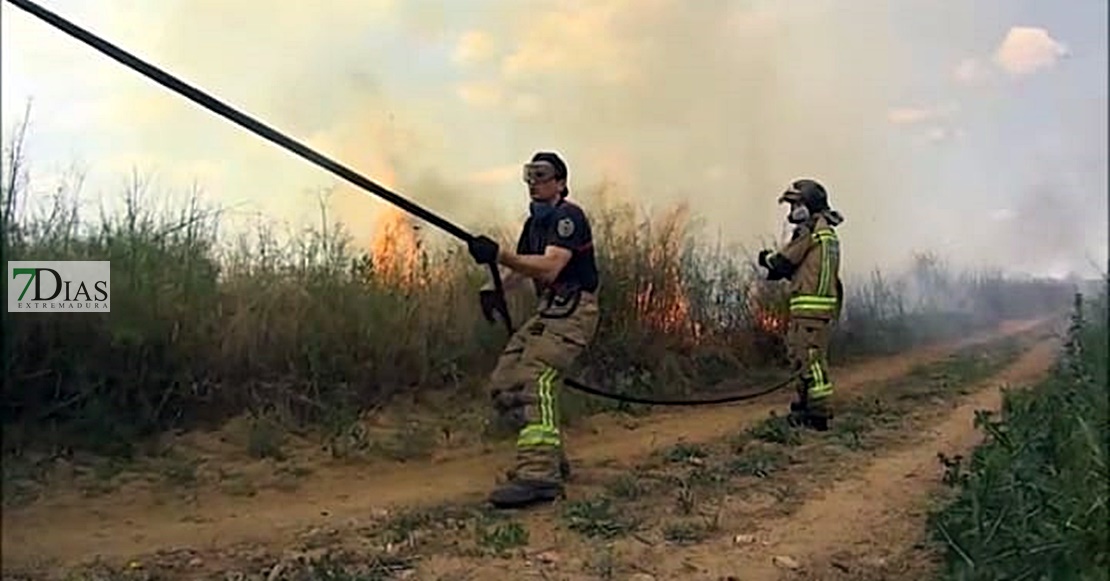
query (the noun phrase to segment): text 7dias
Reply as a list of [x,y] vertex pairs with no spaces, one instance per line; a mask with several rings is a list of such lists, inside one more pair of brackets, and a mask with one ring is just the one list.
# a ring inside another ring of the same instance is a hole
[[79,313],[83,312],[104,313],[110,312],[111,289],[110,284],[110,261],[8,261],[6,274],[8,312],[56,312]]

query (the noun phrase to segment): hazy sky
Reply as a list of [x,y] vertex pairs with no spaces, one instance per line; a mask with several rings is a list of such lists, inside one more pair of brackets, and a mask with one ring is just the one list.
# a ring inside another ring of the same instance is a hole
[[[570,165],[572,197],[606,178],[656,208],[684,199],[728,240],[752,245],[781,231],[784,210],[774,200],[791,179],[806,176],[823,181],[847,221],[841,228],[847,269],[857,272],[902,261],[914,250],[936,250],[958,264],[993,264],[1038,273],[1062,273],[1107,264],[1107,3],[1103,0],[978,0],[974,2],[847,0],[465,0],[323,0],[311,3],[250,0],[42,0],[42,4],[431,209],[468,226],[488,218],[517,219],[527,205],[519,167],[537,149],[558,149]],[[6,136],[29,98],[34,99],[29,149],[37,188],[49,190],[51,176],[76,160],[87,168],[87,192],[116,192],[132,167],[156,173],[159,187],[186,189],[195,179],[211,201],[248,213],[263,210],[270,219],[295,221],[317,217],[315,191],[339,179],[186,101],[5,2],[2,13],[3,119]],[[382,203],[343,185],[332,200],[343,219],[364,237]]]

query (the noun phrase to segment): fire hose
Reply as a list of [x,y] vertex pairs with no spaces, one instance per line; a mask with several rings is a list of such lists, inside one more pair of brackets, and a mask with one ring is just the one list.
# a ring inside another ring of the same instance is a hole
[[[147,78],[260,137],[278,145],[361,188],[426,221],[469,245],[478,237],[442,217],[389,190],[347,167],[319,153],[263,123],[237,110],[206,93],[30,0],[7,0],[16,6]],[[794,373],[784,379],[768,387],[755,392],[697,399],[656,399],[608,392],[585,384],[571,378],[564,378],[563,383],[582,392],[601,397],[631,403],[671,406],[714,405],[754,399],[781,389],[794,380],[798,373]],[[504,289],[497,263],[488,263],[496,292],[503,298]],[[514,331],[512,321],[506,308],[499,308],[505,328],[511,336]]]

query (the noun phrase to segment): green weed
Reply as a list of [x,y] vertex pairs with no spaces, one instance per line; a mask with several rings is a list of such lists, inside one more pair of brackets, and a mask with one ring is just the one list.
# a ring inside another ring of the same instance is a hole
[[515,521],[501,523],[495,523],[490,526],[478,526],[478,545],[484,547],[495,553],[500,555],[513,548],[527,546],[529,539],[528,530],[521,524]]
[[688,462],[703,459],[708,455],[708,451],[704,445],[687,443],[678,443],[666,451],[664,456],[668,462]]
[[665,525],[662,530],[663,537],[666,541],[677,544],[695,544],[708,538],[712,531],[704,522],[684,520],[669,523]]
[[379,555],[367,557],[363,555],[333,555],[329,554],[312,561],[301,567],[299,571],[291,571],[286,577],[293,579],[310,579],[314,581],[384,581],[397,578],[399,574],[411,571],[415,564],[413,558]]
[[562,516],[569,529],[589,538],[611,539],[631,533],[637,529],[638,523],[634,518],[618,510],[608,497],[601,496],[596,498],[568,503],[562,511]]
[[286,456],[282,449],[285,439],[285,435],[279,423],[273,418],[265,416],[252,419],[248,431],[248,453],[250,457],[258,459],[269,458],[276,460],[284,460]]
[[[930,516],[930,530],[946,553],[945,580],[1027,580],[1050,579],[1103,580],[1110,578],[1110,534],[1108,450],[1110,446],[1110,420],[1108,414],[1107,367],[1108,355],[1106,291],[1085,305],[1077,294],[1066,348],[1051,377],[1032,388],[1007,390],[999,418],[989,413],[977,414],[976,423],[987,439],[967,460],[940,457],[946,468],[946,482],[958,490],[956,499]],[[1084,318],[1084,306],[1093,312]]]
[[801,443],[800,429],[790,425],[787,417],[772,412],[770,417],[751,427],[746,430],[747,434],[761,441],[789,446],[795,446]]
[[781,449],[763,446],[749,446],[728,462],[727,470],[731,473],[738,476],[749,476],[759,478],[766,478],[771,474],[785,467],[789,462],[789,456]]
[[606,485],[606,491],[609,496],[615,499],[626,500],[634,500],[642,496],[651,490],[652,485],[647,482],[647,478],[643,475],[632,472],[620,474]]

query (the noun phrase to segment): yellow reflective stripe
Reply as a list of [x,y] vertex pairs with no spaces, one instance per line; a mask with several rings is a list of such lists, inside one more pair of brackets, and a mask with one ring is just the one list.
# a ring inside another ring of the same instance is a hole
[[809,395],[812,399],[821,399],[830,396],[833,391],[833,386],[827,380],[824,370],[820,364],[819,360],[814,357],[814,350],[810,350],[810,359],[811,357],[810,369],[813,380],[813,385],[808,389]]
[[560,435],[556,418],[555,398],[553,393],[555,381],[558,373],[554,368],[547,367],[537,376],[537,403],[540,414],[539,423],[528,424],[518,433],[517,447],[552,446],[560,446]]
[[812,237],[821,247],[821,252],[819,278],[817,288],[817,294],[821,296],[828,296],[830,288],[832,267],[831,262],[831,253],[829,247],[830,244],[837,243],[837,237],[834,230],[830,228],[823,228],[813,232]]
[[801,310],[828,311],[835,310],[837,303],[837,299],[833,297],[825,297],[810,295],[799,295],[790,299],[790,311]]
[[809,391],[809,398],[812,400],[820,400],[832,396],[832,390],[831,385],[822,386],[814,385]]
[[537,388],[536,392],[538,405],[540,413],[540,423],[544,426],[551,426],[552,424],[549,414],[548,403],[545,382],[545,378],[550,372],[550,368],[545,368],[538,376],[536,380],[537,384]]
[[823,296],[827,296],[828,292],[830,261],[828,241],[821,236],[818,240],[821,250],[821,261],[818,284],[817,290],[817,294]]
[[833,391],[833,386],[829,383],[823,369],[819,363],[815,361],[813,364],[814,382],[810,390],[810,395],[815,399],[820,399],[831,395]]
[[560,436],[558,430],[542,424],[530,424],[521,429],[518,435],[517,447],[543,446],[541,445],[556,446],[560,445]]
[[519,436],[517,442],[517,447],[522,448],[543,446],[558,447],[560,446],[560,439],[557,437],[546,435],[534,435],[532,436]]
[[552,428],[539,423],[530,423],[520,430],[519,435],[523,436],[527,435],[528,436],[545,435],[558,437],[560,433],[559,428]]
[[790,304],[799,304],[803,303],[812,304],[818,304],[822,305],[827,304],[835,304],[837,299],[834,297],[811,295],[798,295],[790,298]]
[[541,423],[554,429],[557,425],[555,417],[555,405],[553,391],[554,380],[557,373],[555,369],[548,367],[540,374],[537,381],[538,385],[538,396],[541,412]]
[[790,310],[792,313],[805,311],[820,312],[834,312],[836,309],[835,304],[834,306],[816,305],[791,305]]
[[831,311],[835,310],[835,306],[813,305],[792,305],[790,308],[791,312],[805,311],[809,311],[822,312]]

